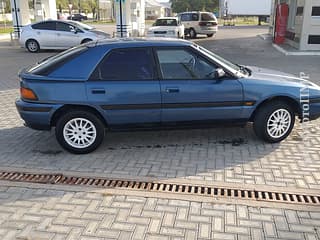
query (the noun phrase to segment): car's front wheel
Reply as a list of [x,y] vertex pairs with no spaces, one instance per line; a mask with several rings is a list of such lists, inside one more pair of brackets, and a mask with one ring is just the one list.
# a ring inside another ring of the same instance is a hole
[[267,142],[274,143],[279,142],[283,140],[288,137],[292,130],[294,126],[295,120],[295,115],[293,110],[291,106],[285,102],[277,101],[273,101],[263,106],[258,109],[254,119],[254,123],[253,125],[256,135],[262,139]]
[[213,37],[214,34],[207,34],[207,37]]
[[82,154],[89,153],[95,150],[102,142],[104,138],[105,132],[105,127],[102,121],[94,114],[90,112],[84,111],[79,110],[79,111],[68,112],[58,119],[56,126],[56,137],[61,146],[70,152],[78,154]]
[[29,39],[28,41],[27,39],[26,46],[27,50],[32,53],[36,53],[40,51],[40,47],[38,42],[37,41],[33,39]]

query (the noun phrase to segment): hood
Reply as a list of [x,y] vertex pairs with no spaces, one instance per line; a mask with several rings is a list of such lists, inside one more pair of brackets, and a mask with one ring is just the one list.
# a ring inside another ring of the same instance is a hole
[[296,85],[301,85],[316,88],[320,88],[319,86],[306,79],[300,78],[292,74],[285,73],[280,71],[263,68],[252,66],[247,66],[252,72],[251,71],[251,76],[248,78],[253,78],[253,79],[279,83],[281,82],[285,84]]
[[110,34],[104,32],[99,30],[93,29],[89,31],[97,35],[101,36],[105,38],[110,38],[111,37]]
[[177,29],[178,26],[155,26],[151,27],[147,30],[152,31],[164,31],[173,30]]

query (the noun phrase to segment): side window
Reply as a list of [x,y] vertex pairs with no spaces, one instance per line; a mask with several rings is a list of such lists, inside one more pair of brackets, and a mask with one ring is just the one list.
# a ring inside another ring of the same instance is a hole
[[70,30],[75,28],[71,25],[65,23],[59,22],[58,22],[56,26],[56,30],[59,31],[63,31],[70,32],[72,31]]
[[161,73],[164,80],[177,80],[182,79],[180,80],[197,79],[212,79],[213,73],[217,67],[200,56],[198,56],[184,49],[167,49],[163,50],[157,50],[157,55],[159,60]]
[[191,15],[189,14],[182,14],[181,17],[181,21],[191,21]]
[[32,25],[33,30],[34,29],[41,30],[56,30],[56,23],[52,21],[50,22],[42,22]]
[[192,21],[199,21],[199,14],[195,13],[193,13],[192,16]]
[[149,49],[135,48],[130,49],[118,49],[114,50],[105,57],[95,70],[91,77],[92,80],[154,80],[154,63],[152,55],[152,51]]

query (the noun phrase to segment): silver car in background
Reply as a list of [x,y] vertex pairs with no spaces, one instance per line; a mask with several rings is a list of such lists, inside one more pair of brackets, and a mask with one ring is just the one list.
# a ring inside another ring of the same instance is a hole
[[25,26],[22,29],[20,37],[20,42],[21,46],[27,48],[28,51],[33,53],[38,52],[42,49],[65,49],[87,42],[110,37],[110,35],[104,32],[96,30],[92,27],[88,25],[81,23],[73,21],[63,21],[49,20],[47,21],[43,21]]

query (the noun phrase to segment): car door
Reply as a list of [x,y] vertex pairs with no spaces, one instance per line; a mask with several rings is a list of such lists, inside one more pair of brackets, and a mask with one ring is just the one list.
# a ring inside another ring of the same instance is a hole
[[55,46],[56,44],[56,36],[55,32],[56,28],[56,22],[54,21],[43,21],[45,22],[40,22],[36,24],[32,25],[32,27],[34,30],[34,37],[39,43],[41,48],[51,48]]
[[76,27],[74,27],[74,26],[64,22],[57,22],[56,27],[56,46],[60,48],[68,48],[74,46],[75,46],[81,43],[81,38],[80,33],[76,31]]
[[243,92],[241,83],[235,78],[230,76],[226,76],[222,78],[215,78],[214,74],[218,67],[216,64],[190,47],[173,47],[171,48],[158,48],[155,50],[159,66],[160,75],[162,79],[160,80],[162,101],[162,115],[161,119],[163,123],[174,122],[205,121],[231,119],[240,119],[243,106]]
[[152,49],[148,48],[128,48],[124,49],[113,49],[108,53],[95,70],[87,83],[87,93],[89,101],[95,105],[99,105],[104,113],[109,125],[115,127],[120,125],[135,126],[142,126],[158,124],[160,123],[161,104],[160,85],[159,81],[156,77],[154,59]]

